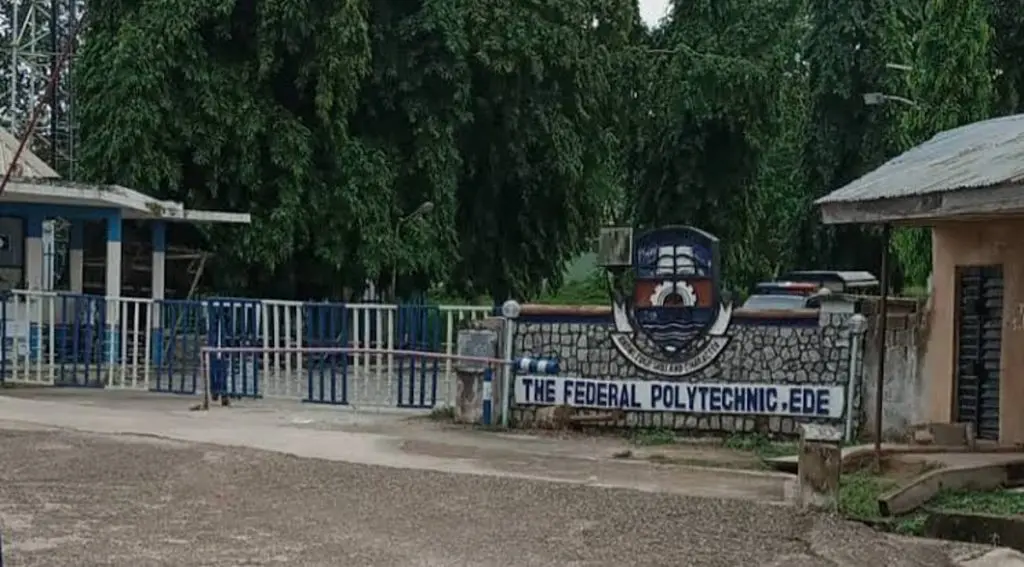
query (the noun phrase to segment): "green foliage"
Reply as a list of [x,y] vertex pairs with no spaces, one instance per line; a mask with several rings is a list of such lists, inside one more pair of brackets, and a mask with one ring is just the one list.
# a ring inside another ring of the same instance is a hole
[[[721,238],[727,289],[741,290],[790,268],[879,269],[880,240],[874,227],[821,227],[813,201],[943,130],[1021,108],[1024,89],[1024,7],[1010,0],[675,0],[665,25],[650,31],[641,24],[636,3],[613,0],[362,0],[254,0],[94,0],[74,79],[80,134],[79,169],[89,181],[127,185],[196,208],[251,211],[253,229],[209,227],[185,237],[217,254],[213,285],[224,292],[299,298],[345,297],[372,280],[385,290],[396,272],[400,294],[442,289],[448,299],[486,297],[604,305],[609,300],[603,274],[562,287],[566,262],[590,246],[599,225],[612,222],[644,227],[691,223]],[[900,228],[894,233],[895,287],[922,286],[930,270],[930,237],[926,230]],[[917,103],[867,106],[862,95],[873,91],[904,97]],[[406,217],[426,200],[435,205],[427,216]]]
[[[905,90],[916,104],[900,113],[900,121],[904,150],[923,142],[940,132],[988,117],[995,102],[993,91],[994,74],[991,68],[991,29],[984,0],[933,0],[925,4],[923,13],[908,17],[914,25],[915,42],[908,41],[913,47],[913,69],[905,74]],[[929,231],[920,228],[898,229],[893,236],[893,252],[903,268],[905,281],[909,284],[924,285],[931,268],[931,240]]]
[[768,459],[798,454],[799,447],[796,442],[776,441],[759,434],[733,434],[725,439],[724,446],[730,449],[753,453],[763,459]]
[[[623,63],[613,56],[629,39],[637,18],[615,12],[620,3],[577,0],[495,4],[486,0],[260,1],[210,0],[99,0],[90,5],[91,26],[76,68],[82,135],[81,169],[89,180],[119,183],[185,202],[191,207],[252,211],[253,230],[208,229],[201,239],[218,254],[218,285],[250,292],[303,297],[341,296],[372,278],[386,285],[397,265],[402,292],[442,281],[459,294],[532,295],[547,281],[557,284],[564,262],[584,248],[605,215],[615,183],[610,130],[605,121],[615,106],[609,85],[610,69]],[[430,215],[403,223],[401,218],[429,199],[435,205]],[[590,23],[599,16],[610,22],[595,29]]]
[[606,273],[601,269],[597,269],[584,280],[566,283],[559,288],[556,292],[539,296],[537,303],[556,305],[610,305],[610,297]]
[[937,510],[944,510],[959,511],[976,514],[987,514],[1005,516],[1017,516],[1024,515],[1024,493],[1007,490],[997,490],[987,492],[965,491],[943,491],[928,503],[928,507]]

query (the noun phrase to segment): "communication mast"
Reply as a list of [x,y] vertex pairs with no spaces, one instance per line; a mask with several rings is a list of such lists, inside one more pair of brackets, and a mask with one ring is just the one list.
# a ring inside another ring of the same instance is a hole
[[19,138],[25,131],[34,108],[40,100],[44,100],[33,135],[29,142],[29,148],[66,179],[75,180],[75,110],[72,81],[73,55],[61,66],[55,85],[48,86],[52,71],[59,63],[59,52],[70,39],[76,21],[85,13],[85,0],[0,0],[0,126]]

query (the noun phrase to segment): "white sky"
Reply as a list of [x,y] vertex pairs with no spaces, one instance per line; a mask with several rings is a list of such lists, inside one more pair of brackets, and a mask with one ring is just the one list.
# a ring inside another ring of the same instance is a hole
[[657,25],[661,18],[665,16],[668,10],[669,0],[638,0],[640,14],[644,22],[649,26],[653,27]]

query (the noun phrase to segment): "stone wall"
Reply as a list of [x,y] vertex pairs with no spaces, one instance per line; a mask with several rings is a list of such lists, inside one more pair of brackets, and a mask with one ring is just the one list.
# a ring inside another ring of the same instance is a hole
[[[850,327],[853,309],[848,304],[837,311],[827,308],[820,312],[809,310],[790,312],[747,312],[736,310],[727,334],[730,338],[728,346],[710,366],[677,380],[683,383],[717,383],[766,385],[847,386],[851,376],[852,333]],[[671,380],[641,370],[622,356],[611,342],[613,328],[607,309],[595,308],[532,309],[526,307],[516,324],[513,347],[516,356],[554,357],[560,362],[560,376],[612,380]],[[575,409],[577,415],[605,415],[610,426],[641,426],[720,432],[761,432],[787,435],[795,433],[798,421],[828,422],[842,426],[846,417],[831,419],[759,415],[722,415],[679,412],[635,411],[615,412]],[[516,404],[511,417],[522,425],[530,425],[541,419],[540,407]],[[860,416],[861,395],[854,395],[855,416]]]

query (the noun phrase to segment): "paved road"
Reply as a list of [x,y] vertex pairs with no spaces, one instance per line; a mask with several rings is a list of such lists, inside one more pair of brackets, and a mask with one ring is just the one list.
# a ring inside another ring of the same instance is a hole
[[[191,416],[154,412],[144,424],[130,411],[0,398],[0,416],[12,421],[0,422],[0,517],[10,564],[22,567],[283,565],[366,567],[471,566],[741,566],[745,565],[935,567],[952,564],[945,546],[892,539],[825,516],[808,515],[761,497],[703,498],[694,496],[712,475],[682,477],[695,486],[680,494],[667,479],[656,478],[645,490],[599,486],[592,482],[553,482],[479,469],[488,456],[407,456],[401,467],[330,460],[349,449],[354,460],[393,459],[402,452],[379,440],[370,443],[356,434],[287,427],[257,429],[240,414],[212,414],[205,422]],[[259,451],[229,440],[245,422],[248,435],[276,444],[295,443],[295,450]],[[221,440],[213,445],[191,439],[203,424],[208,437]],[[329,451],[297,457],[330,439],[337,441]],[[178,440],[116,431],[155,430]],[[624,481],[613,473],[599,473],[609,486]]]

